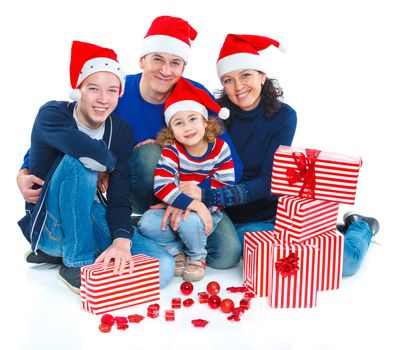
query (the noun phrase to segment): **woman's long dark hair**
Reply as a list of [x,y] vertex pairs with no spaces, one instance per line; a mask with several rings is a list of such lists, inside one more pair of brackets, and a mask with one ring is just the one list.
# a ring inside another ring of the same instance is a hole
[[[267,78],[265,82],[262,86],[261,93],[261,101],[264,105],[266,114],[266,118],[269,118],[276,114],[280,109],[283,98],[283,91],[276,79],[271,79]],[[235,105],[230,101],[225,92],[224,89],[214,91],[214,93],[220,106],[228,108],[230,111],[230,118],[224,121],[226,125],[229,125],[231,121],[235,118]]]

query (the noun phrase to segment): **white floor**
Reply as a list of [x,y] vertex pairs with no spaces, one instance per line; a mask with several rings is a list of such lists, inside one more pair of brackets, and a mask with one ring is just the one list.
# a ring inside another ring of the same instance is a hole
[[[2,268],[2,309],[0,343],[7,344],[7,349],[49,350],[106,349],[124,348],[129,349],[326,349],[394,349],[397,335],[399,312],[399,290],[396,286],[399,273],[392,266],[393,257],[392,249],[381,243],[378,234],[377,243],[373,243],[358,275],[343,280],[340,290],[320,292],[316,309],[271,309],[264,298],[257,298],[252,301],[251,307],[238,323],[231,323],[221,311],[211,309],[205,304],[196,304],[191,307],[176,310],[176,321],[165,322],[162,311],[170,307],[172,297],[181,296],[179,289],[182,279],[176,278],[168,287],[161,291],[161,317],[157,319],[146,318],[139,324],[131,324],[129,329],[122,331],[114,328],[111,333],[103,334],[97,329],[101,318],[80,309],[80,297],[72,292],[57,279],[57,268],[49,265],[34,266],[23,262],[24,249],[29,246],[15,235],[13,253],[7,256],[7,269]],[[196,292],[205,290],[206,283],[216,279],[223,288],[219,296],[229,296],[238,302],[240,294],[227,294],[225,287],[242,285],[242,265],[229,271],[207,270],[207,277],[195,285],[194,297]],[[115,311],[113,315],[125,316],[136,313],[146,316],[146,304]],[[202,317],[210,322],[205,328],[194,328],[190,320]]]

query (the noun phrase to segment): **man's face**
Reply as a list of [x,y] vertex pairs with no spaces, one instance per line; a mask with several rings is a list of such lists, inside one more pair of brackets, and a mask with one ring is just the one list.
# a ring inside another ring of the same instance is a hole
[[116,75],[110,72],[97,72],[87,77],[82,83],[80,87],[81,97],[78,102],[77,109],[77,117],[80,123],[89,128],[94,129],[101,126],[116,107],[118,102],[120,89],[120,80]]
[[146,90],[143,91],[146,95],[165,94],[167,97],[173,87],[182,75],[185,67],[184,60],[178,56],[166,53],[156,52],[145,56],[140,59],[140,67],[143,71],[141,86]]

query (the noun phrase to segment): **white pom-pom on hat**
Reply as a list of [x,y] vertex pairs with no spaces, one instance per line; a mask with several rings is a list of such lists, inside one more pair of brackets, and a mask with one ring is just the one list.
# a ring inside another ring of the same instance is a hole
[[72,99],[74,101],[78,101],[80,99],[81,95],[81,91],[78,89],[74,89],[70,92],[69,96],[71,100]]
[[223,120],[225,120],[229,118],[230,114],[230,112],[228,108],[224,107],[222,107],[218,114],[218,117]]

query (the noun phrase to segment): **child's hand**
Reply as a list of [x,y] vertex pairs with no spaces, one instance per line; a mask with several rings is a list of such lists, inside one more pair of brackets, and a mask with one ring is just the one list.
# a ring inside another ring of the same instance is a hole
[[198,214],[202,220],[205,226],[205,233],[208,237],[211,234],[213,226],[213,222],[211,214],[207,207],[201,202],[197,200],[195,200],[191,202],[191,203],[188,207],[188,209],[190,209]]

